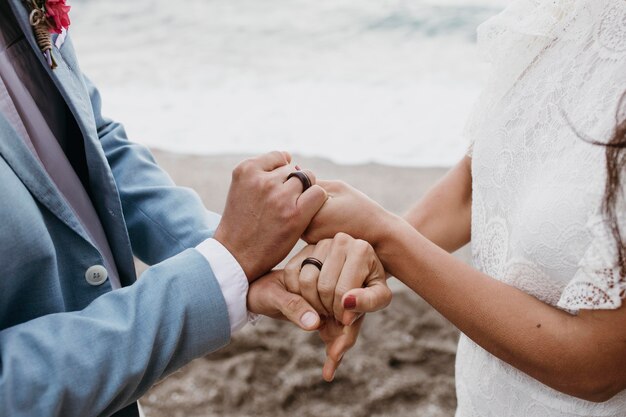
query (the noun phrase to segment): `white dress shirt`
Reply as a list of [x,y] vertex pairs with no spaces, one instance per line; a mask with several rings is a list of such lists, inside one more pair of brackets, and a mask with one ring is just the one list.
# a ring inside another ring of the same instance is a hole
[[[247,278],[243,270],[240,265],[229,251],[220,243],[216,239],[209,238],[196,247],[196,248],[208,261],[220,286],[227,305],[231,329],[231,333],[243,327],[249,320],[247,308],[247,294],[249,286]],[[251,315],[250,320],[254,319]]]

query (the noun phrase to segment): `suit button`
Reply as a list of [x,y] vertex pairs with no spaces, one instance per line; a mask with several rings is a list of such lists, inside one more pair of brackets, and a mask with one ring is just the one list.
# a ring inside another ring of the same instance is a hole
[[108,273],[104,266],[100,265],[94,265],[87,269],[85,276],[87,282],[91,285],[96,286],[100,285],[105,282],[108,277]]

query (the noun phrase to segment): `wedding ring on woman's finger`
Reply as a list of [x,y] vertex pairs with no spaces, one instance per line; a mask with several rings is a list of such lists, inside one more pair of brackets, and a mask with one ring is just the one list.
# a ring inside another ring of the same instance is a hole
[[[299,277],[299,286],[302,297],[304,297],[318,313],[324,316],[328,316],[332,313],[332,309],[327,309],[321,301],[318,289],[318,281],[323,263],[317,257],[309,257],[302,262]],[[323,260],[323,255],[320,251],[319,255]],[[312,265],[309,267],[305,267],[308,265]]]
[[323,264],[319,259],[313,257],[309,257],[305,259],[304,259],[301,265],[301,269],[306,265],[311,265],[315,266],[320,272],[322,270]]
[[294,177],[298,178],[302,184],[303,189],[303,193],[312,186],[312,183],[310,179],[307,174],[302,171],[295,171],[288,175],[288,176],[286,180],[287,181]]

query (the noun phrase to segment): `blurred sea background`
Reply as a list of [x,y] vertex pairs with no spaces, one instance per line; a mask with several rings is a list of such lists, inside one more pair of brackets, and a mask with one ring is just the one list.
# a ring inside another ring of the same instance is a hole
[[281,148],[301,155],[322,157],[341,164],[378,163],[407,166],[450,166],[462,157],[468,145],[462,135],[465,120],[485,80],[488,67],[476,49],[476,26],[505,7],[506,0],[187,0],[183,2],[160,0],[73,0],[71,32],[83,70],[98,84],[104,97],[105,113],[125,124],[132,140],[169,151],[206,155],[252,154]]

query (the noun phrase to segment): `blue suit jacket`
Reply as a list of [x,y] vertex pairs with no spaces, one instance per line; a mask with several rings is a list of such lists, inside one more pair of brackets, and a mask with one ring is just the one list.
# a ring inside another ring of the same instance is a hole
[[[49,70],[37,48],[29,26],[27,12],[20,0],[8,0],[25,34],[19,42],[29,42],[64,98],[81,131],[84,141],[92,199],[108,237],[124,288],[112,292],[108,280],[100,286],[89,285],[84,274],[90,266],[103,264],[102,254],[97,250],[73,212],[16,131],[0,116],[0,416],[75,416],[108,415],[136,400],[154,383],[191,360],[221,347],[229,341],[230,327],[225,301],[208,262],[193,247],[213,234],[220,217],[207,212],[196,194],[187,189],[176,187],[166,173],[160,169],[147,149],[128,141],[123,126],[102,116],[99,93],[80,71],[70,39],[54,53],[59,65],[53,72]],[[133,253],[152,267],[136,282]]]

